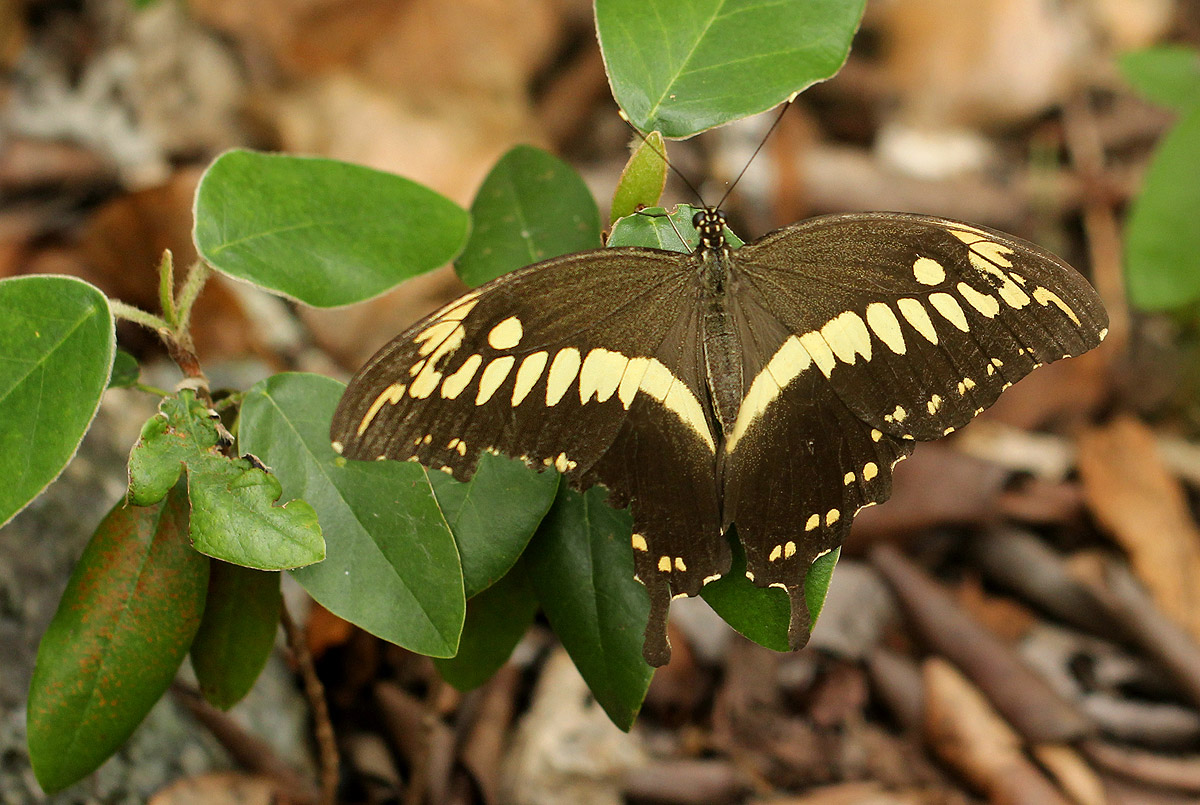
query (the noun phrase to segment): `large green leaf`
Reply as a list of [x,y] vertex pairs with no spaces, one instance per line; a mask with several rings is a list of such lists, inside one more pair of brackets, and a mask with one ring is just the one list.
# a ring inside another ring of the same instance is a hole
[[139,439],[131,450],[128,465],[130,501],[136,505],[147,506],[158,502],[172,489],[187,463],[205,457],[223,458],[217,449],[220,439],[216,423],[210,416],[208,408],[188,389],[160,400],[159,411],[144,424]]
[[830,77],[844,64],[866,0],[595,0],[596,25],[613,95],[633,124],[646,133],[655,129],[672,138],[688,137],[712,127],[767,110],[814,83]]
[[1141,192],[1135,200],[1127,223],[1125,258],[1130,301],[1136,306],[1148,310],[1163,310],[1176,308],[1200,299],[1200,229],[1197,225],[1200,205],[1200,105],[1185,115],[1161,142],[1145,177]]
[[41,786],[48,792],[58,791],[92,772],[126,740],[170,684],[202,618],[210,561],[188,546],[186,493],[180,485],[162,503],[146,508],[119,503],[102,521],[73,572],[58,609],[40,645],[30,691],[28,711],[28,741],[33,770]]
[[406,279],[442,265],[457,255],[467,237],[468,217],[465,210],[435,192],[410,180],[364,167],[327,159],[294,157],[235,150],[223,154],[209,167],[200,183],[196,197],[194,238],[201,257],[223,272],[317,307],[343,306],[379,295]]
[[0,525],[4,524],[55,479],[74,454],[96,412],[110,376],[115,347],[114,326],[106,297],[93,286],[74,278],[51,276],[29,276],[0,280],[0,406]]
[[446,473],[436,472],[429,475],[437,501],[455,538],[461,558],[466,597],[472,598],[509,572],[523,551],[554,500],[560,475],[552,471],[537,472],[520,461],[497,455],[484,453],[470,482],[460,483]]
[[459,690],[471,690],[485,683],[507,660],[515,647],[532,623],[538,607],[537,597],[530,580],[524,562],[519,562],[510,572],[487,589],[467,602],[466,618],[456,657],[434,660],[435,665],[444,679]]
[[1143,95],[1159,104],[1184,112],[1200,104],[1200,52],[1194,48],[1179,46],[1163,46],[1126,53],[1121,56],[1119,64],[1122,75]]
[[273,649],[282,606],[279,573],[255,570],[224,562],[212,562],[204,615],[191,647],[190,656],[201,690],[207,701],[221,709],[229,709],[247,694],[264,667]]
[[527,550],[526,557],[538,598],[551,624],[596,699],[615,724],[625,731],[631,728],[654,672],[642,657],[643,634],[649,615],[649,597],[644,587],[635,580],[631,541],[631,519],[627,511],[606,506],[604,489],[596,487],[581,495],[562,486],[556,501]]
[[[789,650],[788,631],[790,612],[789,598],[784,590],[758,587],[745,577],[745,554],[732,528],[729,535],[732,553],[731,569],[723,577],[705,586],[700,595],[730,626],[747,638],[765,647],[782,652]],[[805,598],[812,625],[816,624],[823,606],[831,579],[841,551],[840,547],[816,559],[805,579]]]
[[471,207],[473,230],[466,247],[456,263],[459,276],[468,285],[477,286],[520,267],[561,255],[601,247],[598,206],[576,170],[549,153],[523,144],[512,149],[500,159],[484,181]]
[[434,497],[425,470],[415,463],[388,461],[371,462],[349,461],[333,453],[329,440],[329,423],[344,386],[334,380],[309,373],[278,374],[254,386],[244,398],[239,429],[240,446],[273,466],[288,496],[301,496],[316,508],[327,543],[326,561],[291,573],[317,601],[335,614],[384,639],[423,654],[444,657],[455,654],[466,608],[461,565],[454,539]]

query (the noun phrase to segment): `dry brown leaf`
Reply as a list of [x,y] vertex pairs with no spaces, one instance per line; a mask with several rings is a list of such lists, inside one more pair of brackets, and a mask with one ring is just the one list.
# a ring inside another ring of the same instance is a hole
[[277,788],[269,778],[236,772],[213,772],[178,780],[161,789],[148,800],[148,805],[281,805],[295,800],[281,799]]
[[1106,425],[1081,434],[1079,444],[1079,467],[1088,504],[1101,526],[1128,552],[1132,568],[1164,613],[1200,641],[1200,531],[1189,510],[1184,489],[1162,461],[1153,432],[1135,418],[1121,417]]
[[934,656],[925,662],[924,669],[926,712],[924,728],[926,740],[937,755],[995,803],[1068,805],[1068,800],[1025,758],[1020,738],[970,682],[946,660]]
[[1024,636],[1037,621],[1036,616],[1027,608],[1011,598],[987,593],[977,577],[968,577],[958,584],[954,592],[957,602],[976,620],[1008,642],[1014,643]]
[[1033,752],[1038,761],[1054,778],[1077,805],[1104,805],[1107,801],[1102,782],[1096,773],[1073,747],[1063,744],[1045,744],[1033,747]]

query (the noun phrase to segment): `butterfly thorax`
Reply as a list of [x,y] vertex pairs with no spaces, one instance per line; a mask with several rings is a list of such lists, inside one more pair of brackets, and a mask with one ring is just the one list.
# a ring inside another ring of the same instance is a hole
[[694,215],[693,222],[700,236],[700,243],[695,253],[704,293],[702,332],[709,399],[718,432],[723,436],[732,432],[744,392],[742,382],[743,362],[742,347],[735,328],[729,304],[730,285],[737,280],[731,274],[730,250],[724,236],[725,216],[719,210],[708,208]]

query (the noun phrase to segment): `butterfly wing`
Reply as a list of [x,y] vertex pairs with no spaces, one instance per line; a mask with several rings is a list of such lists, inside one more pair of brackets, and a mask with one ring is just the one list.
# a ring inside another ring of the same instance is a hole
[[633,505],[635,569],[651,595],[652,611],[647,631],[647,658],[660,664],[669,656],[664,622],[671,594],[696,594],[706,578],[726,572],[730,560],[721,532],[713,437],[700,345],[698,289],[688,255],[623,247],[563,256],[508,274],[465,295],[408,329],[377,353],[350,382],[332,421],[331,438],[347,458],[413,460],[469,480],[483,451],[493,451],[562,472],[576,490],[603,483],[614,506]]
[[1094,290],[1069,266],[1036,246],[992,230],[920,215],[858,214],[817,218],[775,232],[732,253],[736,286],[732,305],[745,367],[742,406],[722,449],[723,523],[734,523],[747,552],[747,570],[757,584],[784,587],[792,598],[792,645],[806,641],[808,613],[803,601],[803,579],[814,558],[842,543],[857,510],[890,497],[892,466],[911,452],[915,440],[935,439],[964,424],[993,402],[1004,389],[1039,365],[1090,350],[1103,338],[1108,319]]

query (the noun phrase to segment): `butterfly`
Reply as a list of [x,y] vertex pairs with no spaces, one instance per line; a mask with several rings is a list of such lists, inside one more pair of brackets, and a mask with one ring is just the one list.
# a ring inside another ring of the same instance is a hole
[[794,650],[806,643],[811,623],[802,590],[812,562],[842,543],[858,510],[889,498],[893,467],[921,441],[936,439],[966,424],[1020,378],[1045,363],[1091,350],[1107,335],[1107,313],[1092,286],[1066,263],[1034,244],[985,227],[913,213],[858,213],[818,217],[785,227],[734,250],[726,240],[724,213],[707,207],[693,217],[700,243],[691,254],[636,247],[605,248],[556,257],[502,276],[463,295],[405,331],[380,350],[352,379],[335,413],[330,433],[335,448],[347,458],[415,460],[468,481],[485,450],[561,472],[576,490],[603,484],[611,506],[632,508],[634,568],[651,601],[643,654],[656,667],[670,660],[665,621],[672,597],[693,596],[730,569],[731,551],[725,532],[733,525],[746,553],[746,576],[759,586],[782,588],[790,598],[789,643]]

